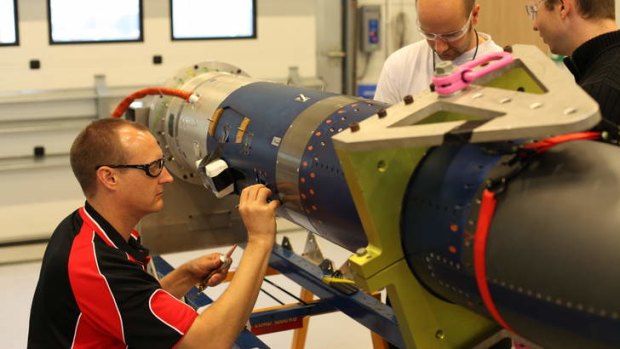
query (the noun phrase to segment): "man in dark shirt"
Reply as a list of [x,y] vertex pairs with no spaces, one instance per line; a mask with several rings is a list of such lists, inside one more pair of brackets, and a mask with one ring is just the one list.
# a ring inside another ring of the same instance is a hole
[[526,9],[533,22],[533,29],[538,32],[553,53],[567,56],[564,62],[575,77],[577,83],[591,96],[599,103],[603,120],[595,129],[601,131],[606,131],[610,139],[617,141],[619,138],[620,111],[620,35],[615,20],[615,7],[614,0],[526,0]]
[[[186,263],[159,281],[144,270],[149,260],[148,251],[139,244],[139,234],[134,228],[141,218],[162,209],[164,186],[174,180],[164,165],[162,151],[148,129],[142,125],[118,119],[104,119],[93,122],[80,133],[72,145],[70,156],[72,169],[86,197],[86,204],[62,221],[52,235],[46,250],[31,310],[28,348],[172,348],[192,348],[197,347],[230,348],[248,319],[256,300],[275,237],[275,217],[276,201],[267,202],[271,190],[261,185],[250,186],[241,193],[239,209],[248,233],[248,243],[234,278],[222,296],[200,314],[179,300],[188,290],[221,265],[219,254],[206,255]],[[222,270],[211,276],[208,285],[213,286],[225,278],[227,270]]]

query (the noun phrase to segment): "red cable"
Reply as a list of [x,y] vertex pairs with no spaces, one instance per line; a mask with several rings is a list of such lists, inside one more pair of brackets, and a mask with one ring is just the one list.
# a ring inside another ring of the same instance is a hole
[[117,118],[121,117],[126,111],[129,106],[134,100],[142,98],[148,95],[166,95],[179,97],[184,99],[189,102],[193,92],[170,88],[164,87],[151,87],[149,88],[145,88],[137,91],[128,96],[121,101],[112,113],[112,117]]
[[[495,321],[505,328],[515,334],[515,332],[502,317],[496,307],[490,292],[488,285],[486,270],[486,245],[488,237],[490,225],[495,212],[497,202],[495,198],[495,193],[489,189],[485,189],[482,195],[482,200],[478,217],[478,222],[475,233],[474,240],[474,270],[476,282],[483,302],[486,308]],[[555,136],[533,143],[524,145],[522,149],[533,150],[535,154],[529,154],[530,156],[541,153],[560,143],[577,140],[596,140],[601,139],[601,132],[582,132]]]
[[579,140],[597,140],[601,138],[601,132],[581,132],[579,133],[574,133],[556,136],[552,137],[533,143],[524,145],[522,149],[535,150],[535,154],[541,153],[558,144],[570,141]]
[[514,331],[504,320],[499,313],[492,298],[488,285],[486,271],[486,246],[490,225],[495,211],[496,203],[495,194],[486,188],[483,193],[474,240],[474,269],[476,282],[483,302],[491,315],[501,326],[514,333]]

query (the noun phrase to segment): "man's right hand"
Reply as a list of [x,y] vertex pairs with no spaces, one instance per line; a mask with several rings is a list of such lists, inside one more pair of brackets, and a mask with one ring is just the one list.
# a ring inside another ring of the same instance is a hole
[[267,200],[271,195],[271,190],[261,184],[246,187],[241,193],[239,207],[240,214],[248,232],[248,242],[255,242],[268,244],[268,246],[274,245],[276,229],[275,212],[280,203],[276,200],[269,202]]
[[178,349],[211,347],[216,348],[230,348],[250,317],[258,295],[267,267],[275,239],[276,226],[275,217],[275,210],[280,205],[278,201],[267,202],[272,192],[263,185],[254,185],[244,189],[240,196],[239,211],[248,232],[248,241],[234,276],[225,292],[196,319],[189,330],[177,345]]

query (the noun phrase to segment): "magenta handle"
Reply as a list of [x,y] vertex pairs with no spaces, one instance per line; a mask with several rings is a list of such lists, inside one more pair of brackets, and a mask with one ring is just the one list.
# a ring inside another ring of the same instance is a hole
[[450,95],[470,85],[475,80],[485,75],[502,68],[512,63],[513,59],[512,55],[507,52],[494,52],[485,55],[475,60],[468,62],[456,67],[454,72],[445,76],[434,76],[432,79],[436,92],[441,95]]

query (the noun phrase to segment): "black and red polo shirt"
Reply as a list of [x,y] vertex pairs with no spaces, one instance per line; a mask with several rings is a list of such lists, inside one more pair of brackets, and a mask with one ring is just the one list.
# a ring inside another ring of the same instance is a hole
[[28,342],[28,348],[172,348],[190,327],[197,316],[196,311],[164,290],[156,279],[144,270],[149,260],[148,251],[140,245],[138,232],[134,231],[128,242],[101,216],[87,202],[84,207],[77,210],[62,221],[52,235],[45,253],[40,274],[31,309]]

